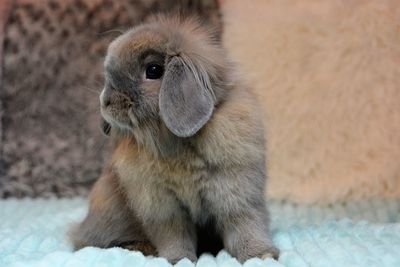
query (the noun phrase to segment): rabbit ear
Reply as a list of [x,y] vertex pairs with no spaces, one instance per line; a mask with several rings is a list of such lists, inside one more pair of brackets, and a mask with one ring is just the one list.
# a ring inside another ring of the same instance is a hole
[[211,117],[214,107],[214,101],[209,77],[207,73],[204,69],[196,67],[190,60],[185,59],[180,56],[174,56],[167,65],[161,85],[159,99],[159,104],[161,116],[168,129],[177,136],[182,137],[190,137],[197,133]]

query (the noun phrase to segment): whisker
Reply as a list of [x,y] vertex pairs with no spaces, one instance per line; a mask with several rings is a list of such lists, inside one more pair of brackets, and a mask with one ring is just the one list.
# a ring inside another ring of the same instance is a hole
[[99,88],[103,88],[104,84],[104,80],[98,81],[99,80],[95,80],[93,81],[95,86]]
[[119,33],[117,34],[121,35],[125,32],[123,30],[119,29],[113,29],[109,30],[106,30],[108,31],[101,32],[97,34],[98,36],[107,35],[111,33]]
[[81,85],[83,86],[78,86],[78,88],[83,89],[84,89],[93,93],[98,94],[96,95],[100,94],[100,91],[98,91],[87,86]]
[[[86,107],[86,111],[90,114],[95,113],[97,114],[100,114],[100,108],[99,105],[98,107],[94,107],[92,108]],[[99,119],[100,117],[100,115],[99,115]]]

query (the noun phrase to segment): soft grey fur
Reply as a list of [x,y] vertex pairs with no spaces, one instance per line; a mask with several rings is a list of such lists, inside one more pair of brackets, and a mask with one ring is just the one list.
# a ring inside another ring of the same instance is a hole
[[[215,227],[217,237],[211,237],[205,246],[206,250],[221,238],[224,248],[242,262],[253,257],[277,257],[279,252],[272,243],[268,226],[269,222],[264,193],[266,177],[264,133],[256,100],[252,92],[235,77],[221,45],[211,38],[212,34],[194,20],[175,18],[162,18],[135,28],[116,39],[110,46],[105,64],[106,74],[106,84],[101,96],[102,115],[111,128],[111,136],[116,144],[109,171],[105,172],[96,185],[92,193],[89,213],[83,223],[74,229],[72,235],[76,248],[88,245],[107,246],[111,243],[117,244],[127,240],[143,242],[143,236],[150,245],[155,247],[158,255],[167,258],[172,264],[185,257],[195,262],[200,249],[199,241],[204,236],[197,231],[203,226],[206,235]],[[164,76],[157,80],[146,80],[144,73],[149,62],[155,62],[165,67]],[[126,231],[127,219],[136,232]],[[121,209],[129,213],[128,218],[120,215]]]
[[[201,74],[196,69],[191,70],[184,60],[179,57],[175,57],[168,63],[166,71],[163,78],[160,90],[160,98],[159,103],[161,116],[167,127],[176,135],[180,137],[188,137],[194,135],[210,119],[214,106],[214,102],[210,87],[210,82],[207,73]],[[193,74],[198,74],[197,77]]]

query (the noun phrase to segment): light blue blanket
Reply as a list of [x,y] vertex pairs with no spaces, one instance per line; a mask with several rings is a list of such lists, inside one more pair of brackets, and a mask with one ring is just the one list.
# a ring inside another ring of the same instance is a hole
[[[271,267],[286,266],[290,267],[317,266],[347,267],[354,266],[371,267],[400,266],[400,200],[371,200],[323,207],[295,205],[288,203],[274,201],[270,203],[274,241],[281,251],[279,261],[271,260],[251,259],[243,265],[249,267]],[[65,235],[69,223],[78,221],[85,215],[87,207],[86,201],[81,199],[26,200],[6,200],[0,201],[0,266],[37,266],[52,267],[109,266],[113,267],[122,266],[142,267],[171,266],[166,260],[161,258],[145,257],[140,252],[133,252],[118,248],[102,249],[89,247],[73,253]],[[241,266],[238,262],[223,250],[216,258],[206,254],[200,257],[196,266],[206,267],[221,266]],[[190,261],[184,259],[177,263],[178,267],[195,266]]]

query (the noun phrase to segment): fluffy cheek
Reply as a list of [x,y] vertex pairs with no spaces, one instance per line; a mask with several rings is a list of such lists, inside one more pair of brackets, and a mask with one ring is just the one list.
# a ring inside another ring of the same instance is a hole
[[160,84],[160,80],[152,80],[148,81],[144,81],[142,91],[141,97],[135,105],[132,111],[139,123],[142,122],[149,122],[149,120],[154,120],[159,118],[159,103],[158,97]]
[[151,121],[153,121],[159,118],[159,117],[158,94],[150,93],[146,93],[139,102],[132,110],[132,114],[138,122],[139,124],[142,123],[147,123]]

